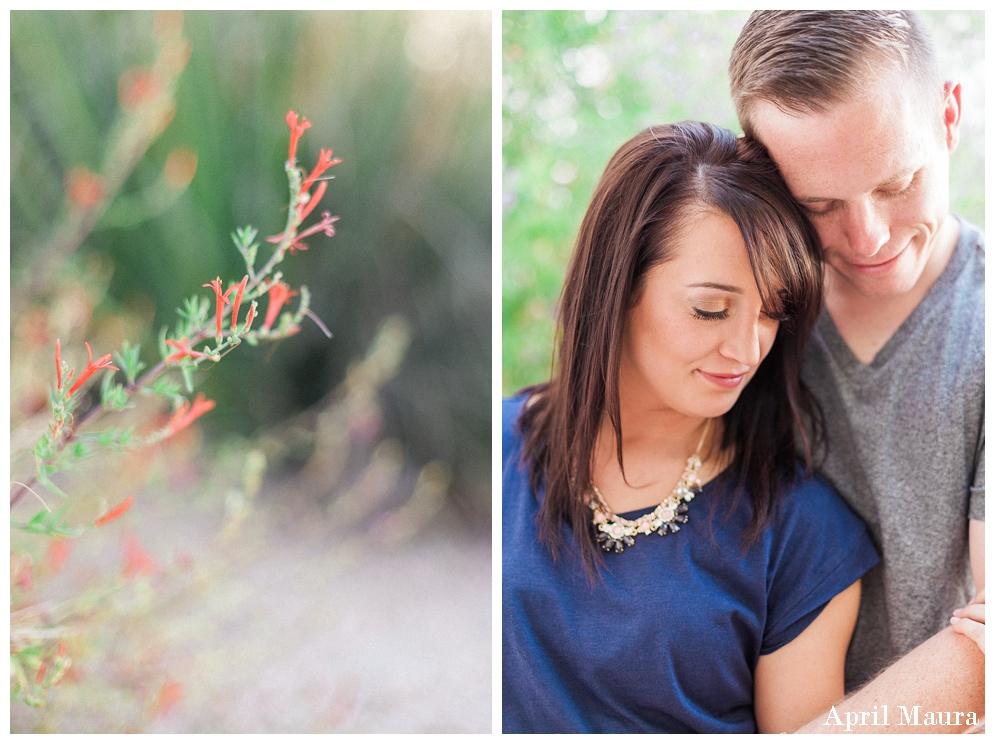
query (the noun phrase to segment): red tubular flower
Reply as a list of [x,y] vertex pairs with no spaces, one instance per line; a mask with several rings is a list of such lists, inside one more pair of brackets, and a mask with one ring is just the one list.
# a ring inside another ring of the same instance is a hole
[[66,539],[55,539],[50,542],[45,554],[44,564],[48,570],[53,574],[58,573],[69,557],[72,551],[73,541]]
[[154,715],[161,717],[166,715],[183,699],[183,687],[181,683],[173,681],[163,683],[158,696],[153,704],[152,708]]
[[188,401],[183,403],[172,415],[168,423],[168,429],[167,436],[171,436],[189,425],[202,415],[213,409],[216,405],[215,401],[206,399],[203,393],[199,393],[192,404]]
[[256,302],[252,302],[249,309],[247,313],[246,320],[245,324],[243,328],[243,333],[248,332],[255,317],[257,304]]
[[232,304],[231,327],[231,332],[235,334],[237,326],[237,318],[243,295],[248,279],[247,274],[240,283],[229,288],[228,293],[235,289],[236,291],[234,300]]
[[328,211],[323,213],[321,221],[313,225],[298,235],[298,239],[312,235],[322,231],[326,236],[331,237],[335,235],[334,223],[340,219],[338,216],[332,217]]
[[41,685],[44,679],[47,668],[45,662],[41,662],[36,676],[36,685]]
[[196,173],[198,161],[197,153],[185,147],[177,147],[172,150],[168,156],[163,169],[163,175],[166,182],[175,190],[185,189],[191,182]]
[[220,343],[222,336],[222,324],[224,304],[230,304],[228,296],[234,287],[230,288],[227,292],[222,292],[222,283],[219,276],[207,284],[201,285],[204,287],[211,287],[215,291],[216,297],[216,341]]
[[133,68],[124,72],[119,79],[118,86],[118,102],[125,113],[132,114],[138,111],[143,105],[156,98],[164,88],[164,82],[154,69],[143,68]]
[[327,188],[327,182],[322,181],[316,188],[313,194],[309,195],[307,201],[298,202],[298,212],[297,221],[299,225],[311,212],[318,204],[322,198]]
[[58,657],[63,658],[66,654],[66,647],[65,642],[60,640],[58,651]]
[[155,574],[159,568],[149,554],[142,548],[135,536],[129,535],[125,540],[124,551],[125,549],[125,558],[123,570],[124,576],[130,578],[144,574],[149,575]]
[[296,158],[296,152],[299,139],[303,132],[311,126],[311,123],[305,118],[298,120],[298,115],[291,109],[286,116],[286,120],[291,131],[291,135],[288,156],[288,161],[293,164]]
[[328,211],[323,213],[323,219],[297,235],[289,247],[291,254],[294,254],[296,250],[307,250],[308,246],[301,242],[301,239],[322,231],[326,236],[331,237],[335,235],[334,223],[340,219],[339,217],[332,217]]
[[85,167],[79,166],[70,169],[66,174],[64,184],[68,202],[76,209],[86,211],[95,207],[106,195],[106,185],[103,178],[99,175],[91,172]]
[[289,286],[281,281],[277,281],[270,285],[268,292],[268,306],[262,329],[268,331],[277,317],[283,305],[292,297],[299,293],[295,290],[291,290]]
[[61,392],[62,386],[62,367],[61,358],[60,339],[57,338],[55,348],[55,362],[57,374],[57,390]]
[[185,358],[190,358],[194,359],[203,358],[207,355],[200,352],[195,351],[189,348],[189,342],[188,338],[184,337],[178,340],[168,339],[165,341],[166,345],[174,347],[178,351],[169,356],[164,360],[166,364],[180,361]]
[[299,194],[297,222],[299,224],[312,212],[322,199],[327,187],[327,181],[320,182],[312,194],[308,195],[309,190],[327,168],[341,162],[340,158],[332,159],[332,149],[327,150],[321,149],[318,162],[311,173],[303,184]]
[[[333,158],[333,150],[321,149],[318,160],[310,174],[305,178],[297,195],[296,218],[296,226],[300,224],[319,204],[327,188],[327,183],[319,180],[322,173],[332,166],[342,162],[340,158]],[[301,134],[310,126],[310,122],[305,119],[298,121],[298,116],[293,110],[287,114],[287,122],[291,130],[289,160],[291,164],[295,163],[297,145]],[[307,246],[299,242],[301,235],[286,232],[265,238],[269,243],[280,244],[286,240],[290,241],[289,249],[292,254],[298,250],[306,250]],[[304,234],[314,234],[315,229]],[[326,229],[324,223],[319,229]],[[313,193],[308,192],[314,187]]]
[[333,149],[326,150],[321,149],[318,161],[310,174],[303,184],[300,193],[302,194],[308,191],[322,173],[331,166],[342,162],[340,158],[332,159]]
[[89,344],[85,342],[88,353],[88,363],[83,372],[69,390],[68,395],[70,397],[81,387],[92,374],[101,369],[109,369],[117,371],[117,367],[110,364],[113,354],[106,354],[94,362],[92,351]]
[[33,567],[29,559],[19,563],[12,562],[11,570],[12,578],[15,584],[25,591],[30,592],[33,588]]
[[121,516],[128,511],[134,500],[134,496],[129,496],[120,503],[111,509],[93,523],[95,527],[101,526],[113,521]]

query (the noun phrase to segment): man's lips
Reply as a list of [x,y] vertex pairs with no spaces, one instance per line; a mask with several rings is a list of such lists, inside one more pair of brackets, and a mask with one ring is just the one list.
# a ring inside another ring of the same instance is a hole
[[870,275],[874,275],[886,272],[892,268],[904,251],[904,249],[888,259],[881,262],[870,264],[864,264],[848,262],[849,266],[861,274]]
[[704,379],[714,384],[724,388],[731,389],[740,385],[746,377],[747,372],[735,374],[719,373],[712,373],[699,369],[698,372]]

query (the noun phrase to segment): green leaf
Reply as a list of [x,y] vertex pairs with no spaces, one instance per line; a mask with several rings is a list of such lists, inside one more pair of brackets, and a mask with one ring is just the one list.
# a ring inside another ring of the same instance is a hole
[[90,436],[90,439],[101,446],[119,448],[126,446],[132,437],[133,431],[132,427],[126,428],[113,428]]
[[251,226],[237,229],[231,236],[238,250],[243,257],[250,272],[251,272],[254,266],[259,244],[253,242],[257,234],[257,230]]
[[129,383],[132,385],[137,377],[146,365],[140,361],[140,353],[141,347],[139,343],[133,346],[127,341],[123,341],[121,352],[116,352],[115,356],[121,367]]
[[32,527],[42,525],[47,515],[51,512],[46,508],[38,512],[27,524]]
[[35,456],[41,459],[46,459],[54,454],[51,432],[47,431],[42,434],[34,449]]
[[179,394],[181,390],[180,385],[175,382],[172,378],[163,376],[154,382],[149,386],[142,389],[152,395],[174,396]]
[[51,477],[61,470],[60,465],[52,463],[38,465],[37,474],[38,482],[47,488],[65,497],[65,494],[51,482]]
[[[181,319],[177,326],[175,338],[188,338],[207,321],[210,305],[209,298],[195,295],[185,299],[181,308],[176,309]],[[164,353],[163,358],[168,355]]]
[[102,392],[102,403],[107,410],[120,411],[132,407],[129,401],[129,397],[125,389],[122,385],[118,384],[112,387],[108,385]]
[[158,339],[158,345],[160,356],[164,359],[169,355],[168,348],[165,342],[168,334],[168,327],[163,326],[160,331]]
[[54,465],[39,465],[37,473],[38,481],[49,488],[53,487],[49,478],[59,470]]
[[37,534],[42,534],[54,537],[76,537],[85,531],[81,528],[74,528],[64,521],[64,517],[69,505],[64,505],[55,511],[43,510],[38,513],[28,522],[21,522],[11,518],[11,527],[26,532]]

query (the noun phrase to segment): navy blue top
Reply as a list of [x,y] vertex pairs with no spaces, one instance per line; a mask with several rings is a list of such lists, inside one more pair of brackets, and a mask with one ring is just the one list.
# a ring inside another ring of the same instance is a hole
[[[621,554],[605,554],[607,567],[596,584],[590,583],[570,529],[564,526],[569,550],[554,562],[546,547],[537,543],[536,519],[539,501],[529,486],[528,470],[521,461],[522,440],[515,426],[524,396],[503,402],[503,732],[687,732],[754,733],[753,674],[759,655],[773,652],[799,635],[818,615],[830,599],[857,580],[879,560],[865,527],[822,478],[805,479],[783,496],[772,523],[744,553],[741,540],[751,514],[748,498],[731,499],[729,478],[721,475],[709,482],[689,505],[688,522],[677,535],[641,535]],[[635,519],[642,511],[623,515]]]

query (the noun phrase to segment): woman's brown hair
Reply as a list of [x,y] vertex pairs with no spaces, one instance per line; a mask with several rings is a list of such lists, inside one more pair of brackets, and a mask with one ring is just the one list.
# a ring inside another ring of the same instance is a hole
[[797,206],[764,147],[754,140],[739,139],[730,131],[704,123],[684,122],[646,129],[617,150],[600,179],[582,223],[561,296],[556,360],[551,381],[521,391],[531,395],[518,420],[533,491],[545,492],[539,511],[539,535],[556,557],[564,547],[563,525],[569,525],[580,546],[582,559],[593,575],[601,560],[584,497],[590,481],[592,456],[603,416],[608,416],[618,444],[617,457],[622,465],[619,374],[624,322],[637,297],[648,269],[670,258],[673,238],[690,214],[713,209],[733,218],[742,234],[765,311],[782,319],[772,349],[731,410],[725,415],[721,448],[734,453],[731,465],[737,489],[750,494],[753,511],[745,542],[752,542],[770,520],[780,492],[796,478],[795,434],[799,435],[806,467],[811,469],[812,449],[804,424],[819,425],[817,412],[799,378],[803,350],[820,309],[822,276],[816,234]]

